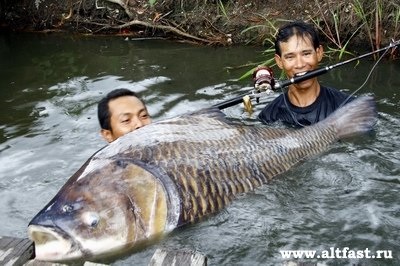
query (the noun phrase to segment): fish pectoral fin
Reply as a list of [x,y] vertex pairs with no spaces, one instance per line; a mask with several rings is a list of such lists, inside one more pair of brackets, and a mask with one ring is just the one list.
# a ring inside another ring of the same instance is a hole
[[146,236],[159,233],[164,231],[166,225],[167,215],[167,199],[162,183],[151,173],[138,165],[130,164],[126,168],[126,178],[129,179],[128,183],[127,192],[128,204],[130,205],[138,225],[143,231]]

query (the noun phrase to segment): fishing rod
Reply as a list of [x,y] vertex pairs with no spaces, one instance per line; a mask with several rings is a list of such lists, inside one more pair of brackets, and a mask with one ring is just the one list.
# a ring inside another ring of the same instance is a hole
[[[322,75],[335,68],[369,56],[389,49],[394,48],[400,45],[400,40],[396,41],[393,41],[387,46],[383,48],[367,53],[351,59],[328,66],[322,67],[318,69],[310,71],[305,74],[301,76],[297,76],[286,80],[280,81],[274,81],[272,76],[270,80],[269,79],[269,84],[272,89],[280,89],[292,84],[301,82],[306,80],[312,78]],[[260,97],[260,92],[257,93],[253,91],[241,95],[214,105],[216,107],[221,110],[238,104],[242,102],[244,97],[250,97],[250,99]],[[272,73],[270,71],[270,76]]]

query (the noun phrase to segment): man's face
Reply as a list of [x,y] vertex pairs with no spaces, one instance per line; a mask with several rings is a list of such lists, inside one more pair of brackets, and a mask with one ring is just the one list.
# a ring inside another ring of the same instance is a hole
[[[281,56],[275,54],[275,59],[277,64],[280,68],[284,70],[288,78],[302,75],[309,71],[316,69],[323,56],[323,50],[322,45],[316,49],[314,49],[312,42],[309,38],[305,37],[304,38],[294,35],[289,38],[287,42],[280,42]],[[299,83],[294,85],[296,87],[300,89],[306,89],[312,86],[317,82],[317,78],[313,78]]]
[[102,130],[102,135],[109,143],[120,137],[128,133],[151,123],[151,119],[144,104],[137,98],[133,96],[124,96],[111,100],[108,104],[110,115],[110,122],[111,130]]

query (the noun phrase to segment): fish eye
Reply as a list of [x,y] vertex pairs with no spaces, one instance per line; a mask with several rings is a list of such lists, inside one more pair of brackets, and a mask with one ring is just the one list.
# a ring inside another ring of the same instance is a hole
[[67,213],[72,211],[73,210],[73,206],[68,204],[66,206],[65,204],[62,208],[62,212]]
[[96,227],[98,225],[100,218],[98,214],[93,212],[87,212],[82,215],[83,222],[87,225],[91,227]]

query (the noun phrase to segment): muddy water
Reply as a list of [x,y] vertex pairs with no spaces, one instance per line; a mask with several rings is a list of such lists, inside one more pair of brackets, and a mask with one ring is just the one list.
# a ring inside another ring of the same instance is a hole
[[[154,119],[158,120],[206,107],[237,95],[251,88],[250,80],[234,81],[247,70],[239,65],[262,61],[261,48],[247,47],[214,48],[159,41],[139,41],[117,37],[83,38],[74,36],[19,34],[3,35],[0,40],[0,235],[25,237],[28,222],[55,194],[65,182],[91,154],[106,144],[100,137],[95,105],[101,97],[113,89],[125,87],[139,92],[144,98]],[[180,229],[155,245],[113,263],[117,265],[147,265],[156,248],[194,249],[208,256],[210,265],[274,265],[284,261],[279,250],[315,250],[321,254],[325,250],[348,247],[352,250],[370,250],[372,255],[377,250],[391,250],[393,259],[305,259],[301,261],[346,265],[350,263],[398,265],[400,261],[398,251],[400,247],[400,211],[398,194],[400,187],[400,94],[400,63],[385,61],[378,65],[363,89],[356,94],[375,95],[378,107],[379,119],[375,133],[337,144],[328,152],[306,161],[261,189],[241,197],[225,210],[200,223]],[[349,65],[332,71],[321,78],[322,82],[352,92],[363,83],[374,62],[364,59],[359,66]],[[225,110],[226,114],[245,123],[259,123],[244,113],[239,105]],[[270,101],[276,94],[263,101]],[[256,112],[263,106],[258,104]]]

